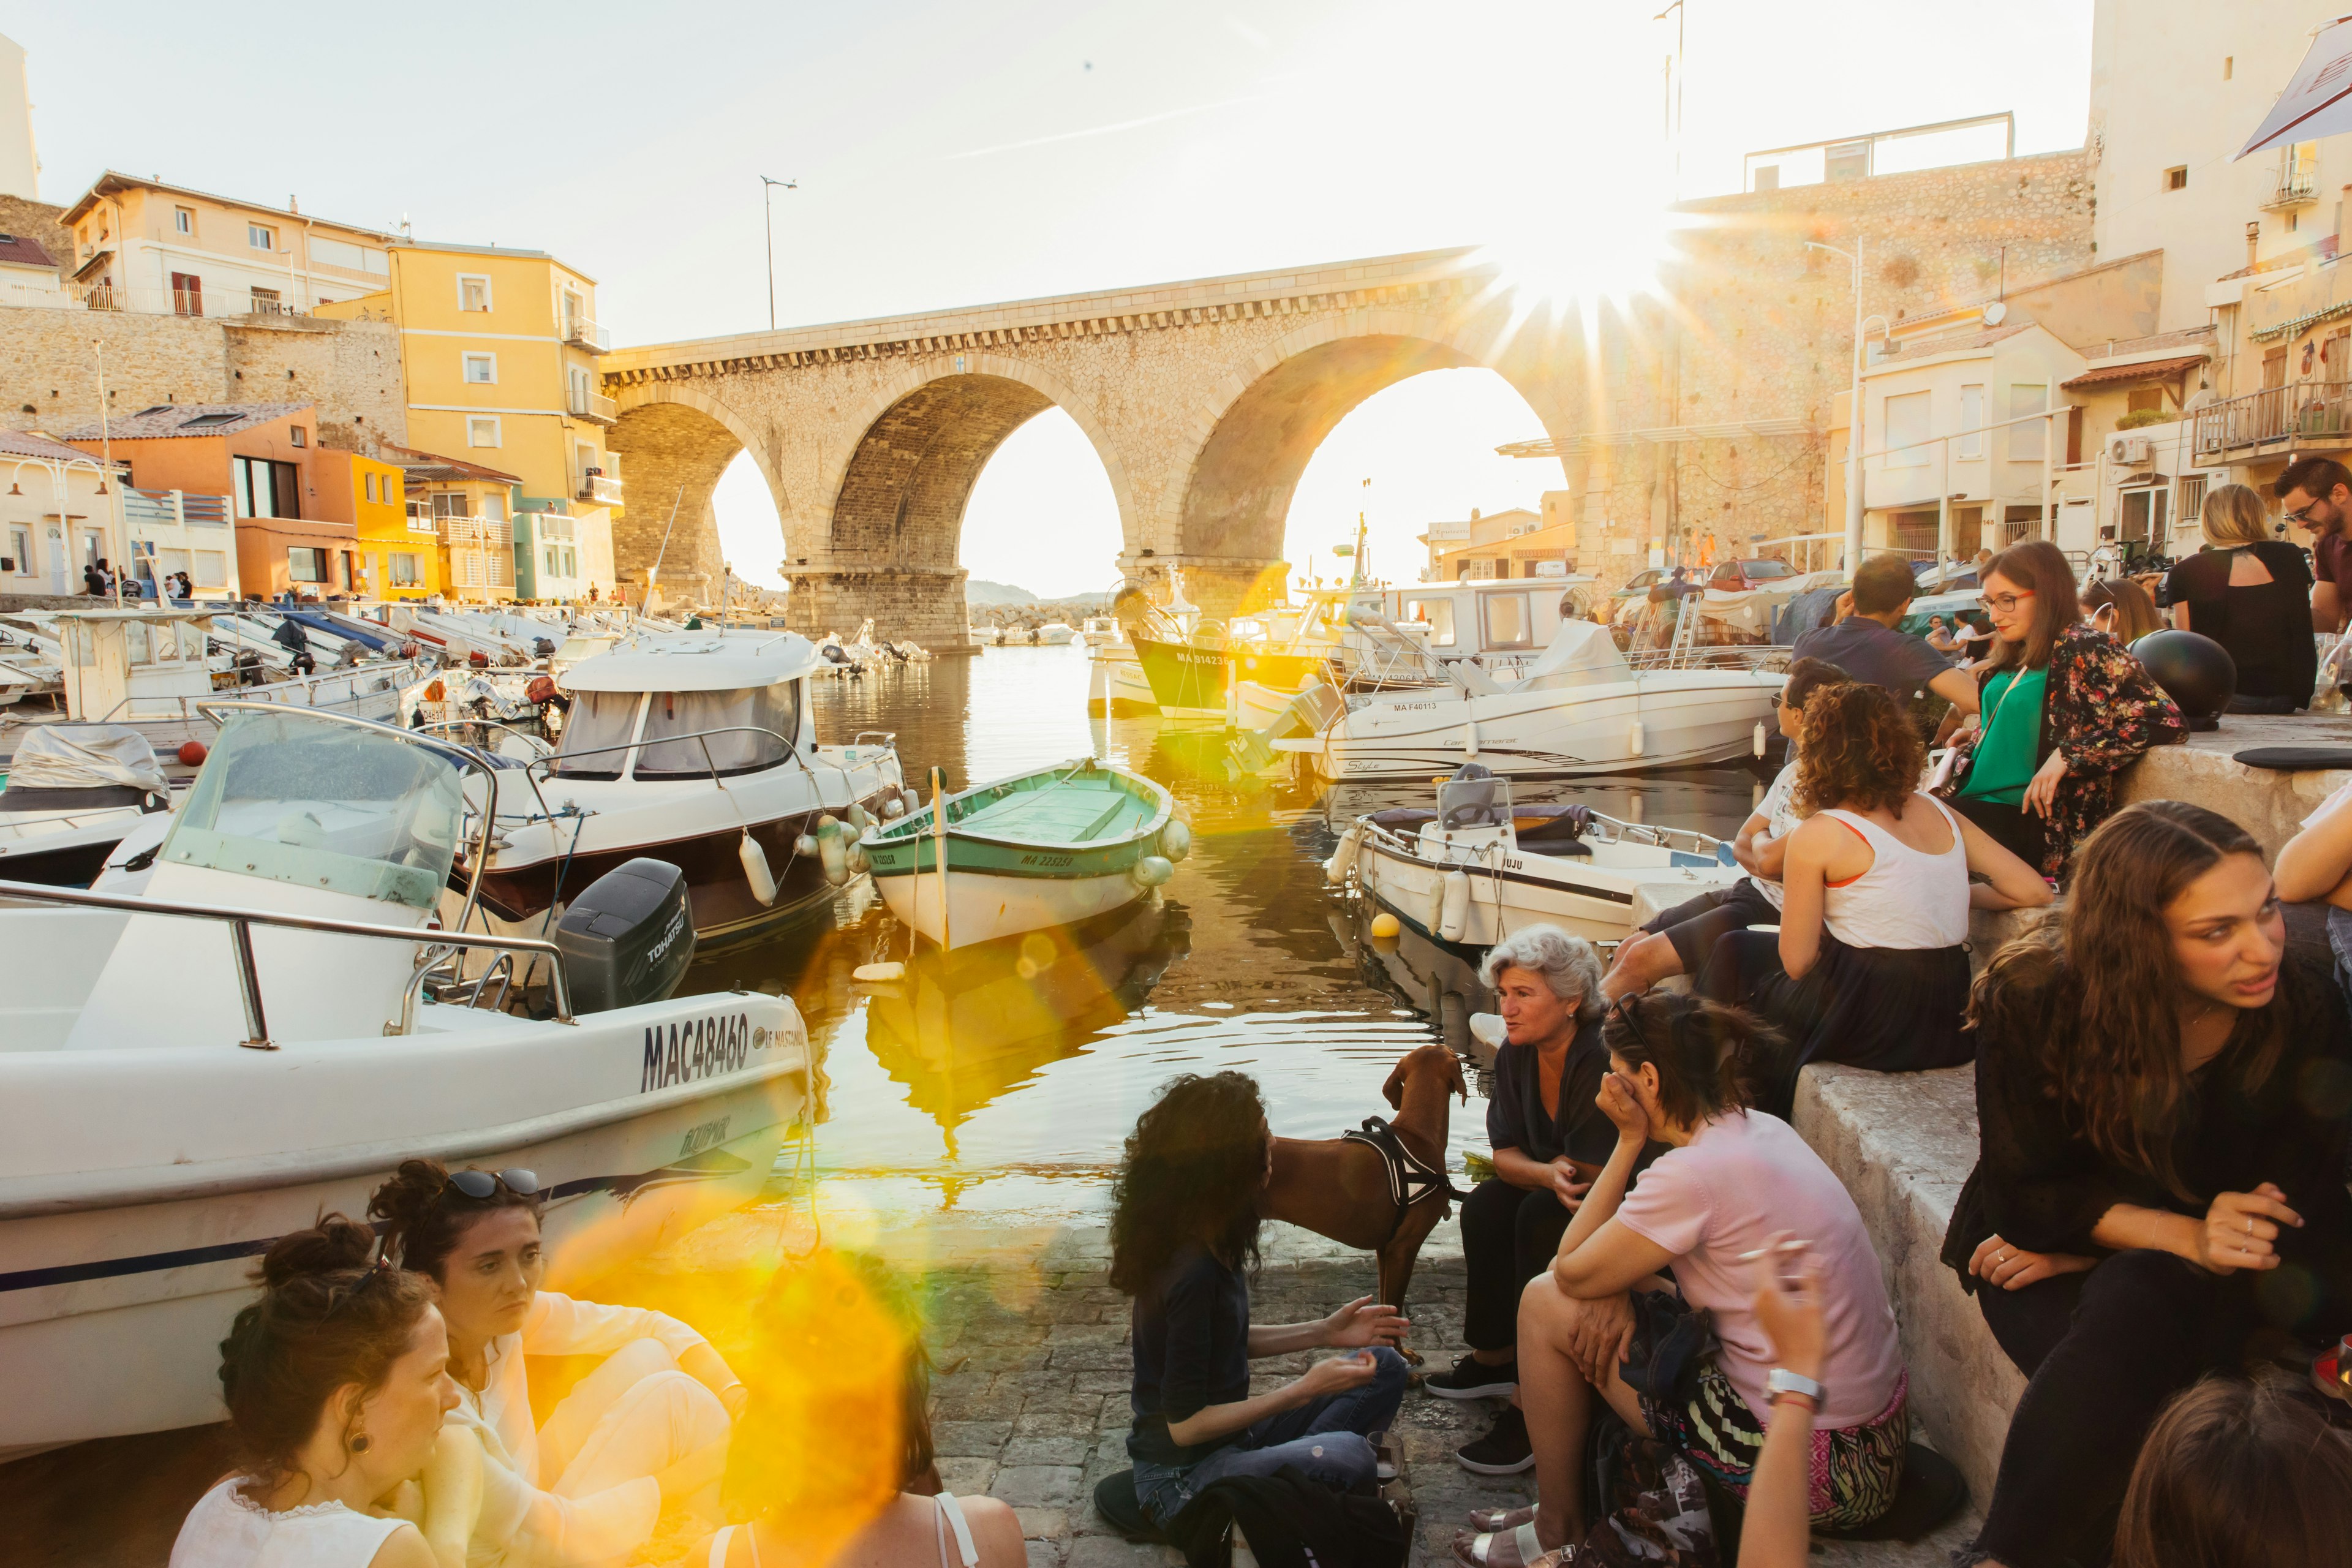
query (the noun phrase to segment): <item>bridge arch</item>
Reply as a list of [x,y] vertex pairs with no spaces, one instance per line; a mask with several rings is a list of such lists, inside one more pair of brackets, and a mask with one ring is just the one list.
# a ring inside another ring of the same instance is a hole
[[[659,559],[663,581],[682,584],[700,574],[714,587],[724,566],[711,497],[719,479],[739,453],[750,452],[774,501],[779,520],[790,530],[793,515],[769,442],[756,425],[724,402],[687,384],[651,382],[621,388],[617,416],[605,443],[622,459],[625,507],[614,528],[616,565],[623,582],[642,587],[648,569]],[[778,539],[778,556],[784,556],[789,540]]]

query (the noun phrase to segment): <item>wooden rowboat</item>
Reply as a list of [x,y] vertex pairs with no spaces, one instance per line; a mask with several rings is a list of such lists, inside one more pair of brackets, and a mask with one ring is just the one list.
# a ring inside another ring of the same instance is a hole
[[1189,829],[1173,816],[1173,800],[1162,786],[1135,773],[1084,758],[974,787],[866,832],[860,844],[878,890],[894,914],[929,941],[950,950],[1078,922],[1126,907],[1165,882],[1190,846]]

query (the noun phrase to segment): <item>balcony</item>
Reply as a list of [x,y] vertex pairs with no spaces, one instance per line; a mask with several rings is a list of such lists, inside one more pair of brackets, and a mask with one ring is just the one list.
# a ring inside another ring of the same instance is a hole
[[2315,205],[2317,200],[2316,172],[2315,165],[2305,163],[2298,166],[2281,170],[2274,190],[2260,204],[2262,210],[2272,211],[2286,210]]
[[608,426],[617,420],[617,405],[614,399],[584,388],[572,388],[567,391],[567,407],[570,415]]
[[2304,451],[2336,451],[2352,446],[2352,381],[2308,382],[2270,388],[2217,404],[2196,413],[2191,447],[2200,462],[2226,457],[2268,456]]
[[454,548],[465,548],[495,552],[510,551],[512,543],[512,525],[503,521],[477,517],[444,515],[434,519],[442,542]]
[[619,505],[623,503],[623,488],[620,480],[599,474],[590,473],[583,476],[580,481],[576,500],[604,505]]
[[608,353],[611,348],[610,333],[606,329],[583,316],[566,315],[563,325],[563,340],[566,344],[597,353]]

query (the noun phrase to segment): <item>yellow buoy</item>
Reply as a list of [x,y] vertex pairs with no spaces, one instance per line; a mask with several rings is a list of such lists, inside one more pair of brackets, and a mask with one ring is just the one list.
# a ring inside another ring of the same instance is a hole
[[853,973],[854,982],[868,984],[894,982],[904,977],[905,964],[896,962],[883,962],[857,966]]
[[1370,923],[1370,933],[1374,938],[1384,940],[1399,936],[1401,930],[1401,921],[1393,913],[1384,910],[1374,916]]

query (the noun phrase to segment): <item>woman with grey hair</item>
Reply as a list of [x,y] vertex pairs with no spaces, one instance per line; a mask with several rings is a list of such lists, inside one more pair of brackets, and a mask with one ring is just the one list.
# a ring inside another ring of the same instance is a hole
[[1608,1059],[1601,1040],[1602,966],[1591,943],[1555,926],[1538,924],[1514,933],[1488,951],[1480,978],[1496,996],[1507,1034],[1494,1063],[1487,1120],[1495,1172],[1464,1201],[1461,1220],[1467,1273],[1465,1338],[1470,1350],[1450,1370],[1425,1379],[1427,1391],[1444,1398],[1508,1397],[1512,1401],[1487,1433],[1456,1450],[1463,1467],[1479,1474],[1514,1474],[1531,1467],[1534,1456],[1516,1393],[1517,1310],[1525,1283],[1548,1268],[1584,1190],[1615,1145],[1615,1129],[1595,1104]]

